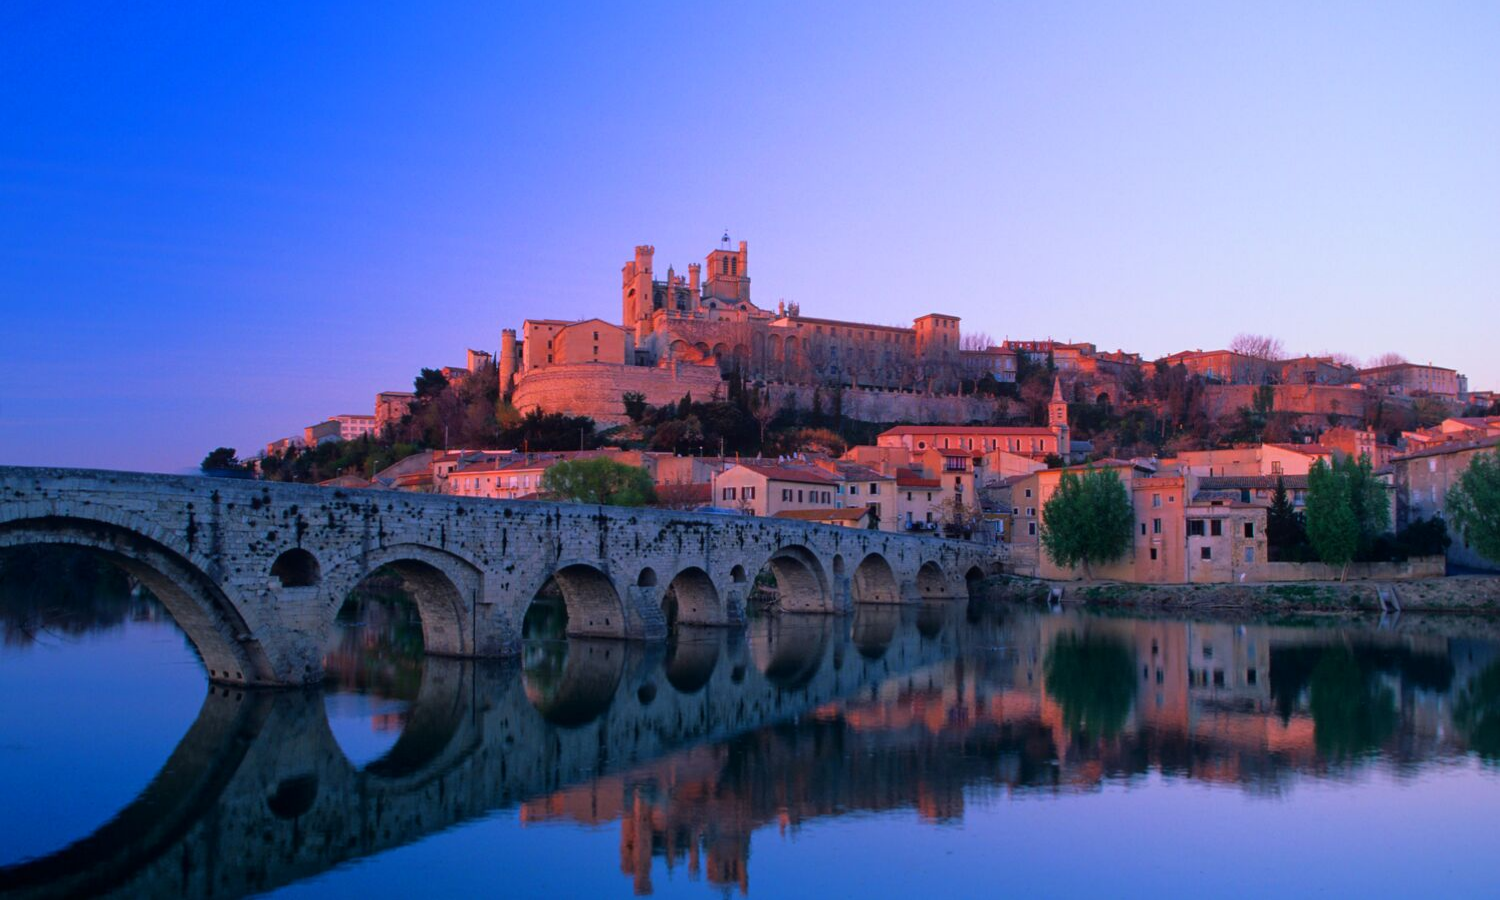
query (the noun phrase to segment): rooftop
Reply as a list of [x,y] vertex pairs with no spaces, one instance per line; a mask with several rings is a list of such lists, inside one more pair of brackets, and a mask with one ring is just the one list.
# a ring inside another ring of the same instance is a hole
[[865,517],[869,512],[868,508],[860,507],[856,508],[846,508],[787,510],[776,513],[774,517],[806,521],[857,521]]

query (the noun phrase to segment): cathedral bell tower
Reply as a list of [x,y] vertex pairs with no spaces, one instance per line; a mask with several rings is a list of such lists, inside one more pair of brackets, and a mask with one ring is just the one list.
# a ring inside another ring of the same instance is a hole
[[1048,424],[1057,439],[1058,455],[1063,458],[1065,462],[1070,460],[1071,441],[1068,420],[1068,405],[1064,398],[1059,378],[1055,377],[1053,393],[1048,405]]

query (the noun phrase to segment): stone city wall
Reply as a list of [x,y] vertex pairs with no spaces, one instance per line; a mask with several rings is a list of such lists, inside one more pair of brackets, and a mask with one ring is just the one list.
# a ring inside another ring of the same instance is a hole
[[629,391],[643,394],[648,404],[655,406],[676,402],[690,392],[696,400],[708,400],[717,392],[722,398],[727,390],[717,368],[682,364],[665,367],[628,366],[599,363],[582,363],[552,366],[527,373],[513,393],[512,402],[523,414],[533,409],[589,416],[602,427],[629,423],[623,408],[623,395]]
[[[840,394],[842,415],[848,418],[868,422],[884,423],[899,422],[916,424],[933,423],[992,423],[1008,401],[969,396],[938,396],[907,392],[843,388]],[[771,401],[778,406],[789,404],[800,410],[812,410],[815,391],[819,395],[824,413],[832,413],[835,393],[832,389],[804,385],[773,383],[768,386]]]
[[[1282,413],[1323,416],[1331,414],[1355,418],[1364,418],[1368,403],[1372,399],[1368,391],[1358,387],[1326,385],[1273,385],[1274,396],[1273,411]],[[1258,388],[1250,385],[1206,385],[1205,394],[1208,415],[1217,418],[1232,414],[1242,407],[1253,407]]]

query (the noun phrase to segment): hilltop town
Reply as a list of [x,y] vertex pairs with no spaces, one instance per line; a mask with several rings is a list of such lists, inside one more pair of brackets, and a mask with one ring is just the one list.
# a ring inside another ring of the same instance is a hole
[[[465,365],[422,370],[412,391],[380,391],[371,413],[337,415],[270,444],[245,466],[266,478],[511,499],[540,498],[546,469],[568,460],[608,458],[646,471],[661,505],[793,518],[851,527],[931,531],[1010,544],[1015,569],[1054,578],[1069,574],[1038,551],[1039,510],[1064,473],[1080,466],[1113,469],[1128,487],[1142,523],[1142,545],[1105,575],[1142,582],[1261,580],[1276,576],[1266,522],[1277,495],[1300,508],[1315,463],[1365,459],[1391,496],[1390,535],[1442,514],[1443,493],[1472,456],[1500,443],[1500,403],[1492,390],[1472,390],[1461,372],[1388,355],[1363,365],[1342,354],[1290,355],[1276,337],[1242,334],[1225,350],[1183,350],[1155,360],[1081,341],[994,339],[950,314],[929,311],[903,326],[805,316],[798,302],[762,307],[752,300],[748,244],[731,248],[727,237],[702,263],[657,274],[654,247],[641,245],[621,269],[621,321],[530,319],[501,331],[498,349],[468,351]],[[1460,545],[1449,557],[1467,567],[1488,563]],[[218,463],[238,462],[221,449]]]

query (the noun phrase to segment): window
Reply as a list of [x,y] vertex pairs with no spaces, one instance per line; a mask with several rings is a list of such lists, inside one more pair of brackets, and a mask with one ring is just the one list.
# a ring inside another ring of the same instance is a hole
[[1245,539],[1253,539],[1255,536],[1255,527],[1253,522],[1245,522],[1243,525],[1243,531]]
[[1036,523],[1031,521],[1028,525],[1028,534],[1031,536],[1035,536],[1037,533]]
[[1026,515],[1032,517],[1036,517],[1036,509],[1033,507],[1028,507],[1026,510]]
[[1030,498],[1033,496],[1032,489],[1029,488],[1024,490],[1024,495],[1026,498]]
[[908,490],[906,497],[907,501],[910,502],[913,500],[913,493]]
[[1223,670],[1215,670],[1213,674],[1213,684],[1217,687],[1223,687],[1225,684],[1225,674]]
[[1140,532],[1143,537],[1147,534],[1147,526],[1143,521],[1140,525]]
[[1212,548],[1208,546],[1203,546],[1200,550],[1200,558],[1203,560],[1212,560]]
[[1257,669],[1253,668],[1246,669],[1246,675],[1245,677],[1247,685],[1253,686],[1257,684],[1258,678],[1258,674]]
[[1221,537],[1223,533],[1223,520],[1215,519],[1210,521],[1210,536],[1215,537]]
[[1151,504],[1153,508],[1158,508],[1162,505],[1161,500],[1161,493],[1153,493],[1152,498],[1152,504]]
[[1283,469],[1282,462],[1278,460],[1279,461],[1273,461],[1271,465],[1271,474],[1275,475],[1279,475],[1283,474]]
[[1158,535],[1162,534],[1162,519],[1158,518],[1154,518],[1152,521],[1152,533]]
[[742,499],[751,500],[755,498],[756,494],[756,488],[752,486],[747,486],[742,489]]
[[1151,561],[1157,561],[1158,557],[1158,549],[1154,547],[1149,550],[1149,557]]
[[797,502],[803,502],[804,496],[804,491],[798,488],[797,493]]
[[722,499],[727,500],[734,500],[736,497],[736,489],[732,487],[729,487],[722,489]]
[[848,486],[849,490],[849,494],[853,495],[857,495],[859,493],[858,484],[851,484]]
[[1244,559],[1246,563],[1254,564],[1255,560],[1255,547],[1246,547],[1244,550]]
[[1437,462],[1436,458],[1429,458],[1428,463],[1428,468],[1430,473],[1435,473],[1437,466]]
[[1204,520],[1200,519],[1190,519],[1187,523],[1189,537],[1202,537],[1205,533]]
[[792,499],[792,489],[783,489],[781,499],[786,502],[790,502]]

